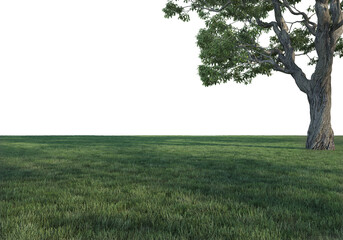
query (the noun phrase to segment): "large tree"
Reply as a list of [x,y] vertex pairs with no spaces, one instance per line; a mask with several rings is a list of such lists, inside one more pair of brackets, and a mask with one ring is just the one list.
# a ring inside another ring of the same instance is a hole
[[[201,50],[200,57],[203,63],[199,67],[199,74],[204,85],[208,86],[233,80],[240,83],[250,83],[253,78],[259,74],[270,76],[273,71],[281,72],[292,76],[299,89],[307,95],[310,107],[310,124],[307,138],[306,149],[334,149],[334,135],[331,125],[331,75],[334,56],[343,57],[343,42],[341,38],[343,27],[342,2],[338,0],[206,0],[169,0],[163,10],[167,18],[176,16],[183,21],[190,21],[190,12],[196,12],[199,17],[205,21],[205,28],[201,29],[197,37],[197,44]],[[314,71],[309,79],[296,62],[296,58],[303,59],[305,55],[309,65],[314,65]],[[263,44],[265,38],[269,40],[267,44]]]

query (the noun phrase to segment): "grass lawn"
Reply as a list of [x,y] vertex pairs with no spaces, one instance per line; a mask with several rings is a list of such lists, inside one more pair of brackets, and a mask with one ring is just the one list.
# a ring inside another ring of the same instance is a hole
[[304,149],[305,137],[274,136],[150,136],[128,137],[76,136],[22,137],[0,136],[0,239],[26,240],[45,239],[49,240],[60,239],[191,239],[275,240],[279,239],[320,240],[343,239],[343,137],[336,137],[336,151],[311,151]]

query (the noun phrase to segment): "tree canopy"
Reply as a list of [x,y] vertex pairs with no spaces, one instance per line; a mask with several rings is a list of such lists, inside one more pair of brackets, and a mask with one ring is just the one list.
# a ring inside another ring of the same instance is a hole
[[[195,12],[199,17],[205,21],[205,28],[201,29],[197,36],[197,44],[201,50],[200,55],[202,62],[198,69],[202,82],[206,86],[222,83],[232,80],[243,83],[248,83],[259,74],[270,75],[273,71],[277,71],[292,75],[301,91],[309,92],[309,80],[295,61],[296,56],[307,56],[308,64],[317,66],[315,71],[319,71],[318,62],[324,55],[320,53],[332,49],[335,56],[343,57],[343,42],[341,38],[343,22],[342,11],[343,1],[331,0],[302,1],[298,0],[169,0],[163,10],[167,19],[175,16],[184,21],[190,21],[191,12]],[[331,31],[325,37],[330,39],[323,39],[323,31]],[[267,44],[262,43],[265,38],[269,39]]]

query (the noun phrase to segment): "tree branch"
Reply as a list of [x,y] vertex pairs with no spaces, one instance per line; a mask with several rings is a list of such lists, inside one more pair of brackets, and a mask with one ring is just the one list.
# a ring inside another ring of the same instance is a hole
[[[309,82],[304,73],[295,63],[295,52],[291,44],[289,29],[287,24],[283,16],[283,11],[280,7],[285,7],[294,15],[298,15],[303,17],[303,21],[302,21],[312,34],[315,34],[316,24],[310,21],[310,17],[289,4],[288,0],[267,0],[272,3],[275,15],[275,21],[266,22],[259,18],[258,14],[246,17],[244,21],[246,20],[253,24],[256,24],[260,27],[268,29],[272,28],[283,48],[282,50],[278,49],[266,49],[258,45],[250,46],[247,45],[237,46],[245,49],[248,55],[248,59],[251,63],[266,64],[270,64],[273,70],[292,75],[296,83],[300,90],[306,93],[310,92]],[[193,0],[190,8],[194,9],[205,10],[209,12],[220,13],[232,4],[237,7],[241,4],[244,8],[244,1],[237,1],[227,0],[222,4],[216,4],[216,1],[213,2],[209,0]],[[253,18],[255,22],[252,21]]]
[[[273,71],[274,70],[288,74],[292,73],[288,70],[280,66],[279,65],[277,61],[275,61],[271,55],[276,53],[278,54],[282,54],[280,49],[266,49],[260,46],[249,44],[244,44],[239,46],[239,47],[243,48],[248,51],[247,52],[249,56],[249,60],[256,63],[261,64],[265,64],[265,63],[269,64],[273,67]],[[251,51],[253,51],[257,54],[261,56],[261,57],[256,56],[255,54],[251,53]]]
[[273,25],[273,29],[277,36],[285,51],[285,55],[279,55],[279,59],[284,65],[287,70],[291,74],[300,90],[306,93],[310,92],[310,86],[309,82],[301,68],[295,63],[295,55],[294,50],[291,45],[291,41],[288,32],[288,27],[283,17],[281,7],[281,3],[277,0],[271,0],[274,8],[275,18],[278,26]]
[[274,26],[277,26],[277,23],[273,21],[271,22],[265,22],[261,20],[260,19],[255,17],[256,23],[261,27],[266,28],[270,28]]
[[291,6],[287,0],[284,0],[283,3],[284,6],[288,9],[291,14],[296,15],[300,15],[302,16],[304,20],[301,22],[303,22],[310,33],[315,36],[316,32],[316,23],[312,22],[306,13],[299,11],[295,6]]
[[340,7],[340,1],[336,0],[331,0],[330,3],[330,10],[331,18],[333,25],[334,26],[338,24],[342,19],[342,13]]
[[332,26],[331,35],[333,39],[334,44],[336,44],[337,41],[342,34],[343,32],[343,27],[342,29],[343,23],[343,14],[341,9],[340,8],[340,1],[338,0],[331,0],[330,5],[330,10],[332,22],[333,23]]
[[341,20],[341,21],[334,25],[332,30],[333,32],[337,30],[343,26],[343,20]]
[[[306,93],[310,92],[310,81],[306,77],[302,69],[298,67],[295,63],[295,54],[293,49],[291,45],[290,37],[288,33],[288,27],[283,17],[280,5],[281,3],[277,0],[272,0],[274,8],[275,17],[276,21],[269,22],[265,22],[256,17],[255,18],[256,22],[260,27],[267,28],[273,28],[275,33],[283,47],[285,52],[285,56],[280,49],[273,49],[274,53],[278,53],[278,60],[285,66],[284,68],[280,67],[278,63],[274,59],[262,60],[258,61],[260,63],[268,63],[272,65],[274,70],[282,72],[287,74],[291,74],[295,81],[298,87],[302,92]],[[257,61],[256,57],[249,60]]]

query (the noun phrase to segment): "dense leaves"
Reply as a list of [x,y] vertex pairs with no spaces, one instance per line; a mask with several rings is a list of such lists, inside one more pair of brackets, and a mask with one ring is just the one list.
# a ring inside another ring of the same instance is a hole
[[201,29],[197,37],[197,43],[201,50],[200,57],[203,64],[199,66],[199,74],[205,86],[216,84],[234,79],[235,81],[247,83],[258,74],[270,74],[271,70],[270,66],[266,64],[258,64],[251,62],[249,49],[256,44],[255,39],[259,37],[261,33],[258,29],[247,25],[240,28],[237,28],[232,25],[227,25],[223,19],[218,16],[214,16],[210,20],[206,21],[207,28]]
[[[199,67],[199,74],[204,85],[207,86],[233,80],[237,82],[248,83],[259,74],[270,75],[273,70],[284,71],[284,65],[280,60],[280,56],[286,55],[286,51],[275,31],[272,25],[267,23],[275,22],[275,10],[272,1],[264,0],[261,1],[255,0],[169,0],[166,6],[163,10],[166,18],[176,16],[183,21],[189,21],[192,12],[196,12],[199,17],[205,21],[206,27],[200,30],[197,36],[197,44],[201,51],[200,56],[202,63]],[[285,1],[280,1],[281,6],[281,12],[284,14],[286,23],[288,28],[287,33],[290,39],[291,48],[295,55],[307,55],[309,58],[309,64],[315,64],[317,60],[315,48],[315,37],[309,30],[301,14],[290,14],[286,4],[281,4]],[[310,21],[316,21],[315,9],[314,8],[315,1],[310,3],[299,0],[288,0],[289,6],[291,6],[294,12],[299,13],[298,6],[301,1],[302,6],[307,3],[306,11],[302,9],[306,15],[312,17]],[[336,50],[336,56],[343,57],[343,42],[339,39]],[[260,40],[269,38],[270,42],[266,44]]]

